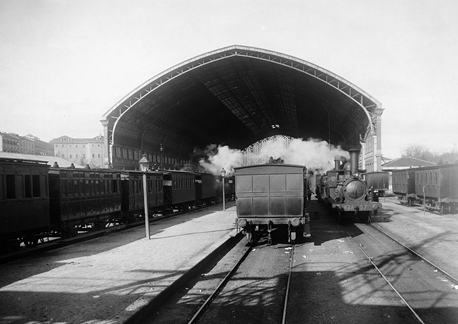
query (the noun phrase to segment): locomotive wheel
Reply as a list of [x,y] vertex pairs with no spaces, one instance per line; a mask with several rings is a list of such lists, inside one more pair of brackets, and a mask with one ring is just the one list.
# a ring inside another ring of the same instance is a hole
[[343,219],[342,211],[338,210],[340,211],[337,211],[337,221],[340,225],[341,223],[342,225]]
[[367,224],[371,224],[372,223],[372,219],[371,212],[367,212],[366,217],[366,222]]

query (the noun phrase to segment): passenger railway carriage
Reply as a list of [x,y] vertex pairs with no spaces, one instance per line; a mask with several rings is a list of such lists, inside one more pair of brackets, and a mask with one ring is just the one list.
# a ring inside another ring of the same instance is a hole
[[27,245],[34,245],[38,240],[38,234],[48,230],[50,225],[49,210],[48,171],[49,167],[45,161],[41,161],[18,159],[0,158],[0,238],[1,244],[0,248],[5,248],[9,245],[13,246],[18,245],[21,240]]
[[50,203],[50,212],[51,226],[54,231],[65,236],[75,235],[78,229],[83,229],[88,227],[96,229],[104,228],[113,218],[121,219],[121,201],[120,172],[111,170],[71,169],[53,168],[49,171]]
[[[135,222],[138,218],[142,218],[144,213],[143,175],[142,172],[133,170],[129,171],[121,171],[121,178],[122,200],[121,208],[124,221],[128,223]],[[163,172],[150,171],[146,173],[148,210],[151,214],[160,213],[164,204]]]
[[458,164],[454,164],[452,165],[441,165],[429,167],[424,167],[415,169],[415,194],[423,204],[424,203],[426,208],[435,211],[442,213],[445,211],[449,213],[453,213],[457,212],[458,206]]
[[[74,235],[78,232],[86,232],[100,229],[115,224],[126,224],[144,217],[143,173],[139,171],[126,171],[102,169],[94,169],[49,167],[46,161],[26,160],[14,158],[0,158],[0,248],[3,252],[11,250],[23,243],[29,246],[35,245],[40,238],[52,236],[68,237]],[[178,171],[146,171],[148,207],[151,213],[161,216],[177,210],[185,210],[201,205],[203,201],[214,202],[219,199],[220,186],[213,175]],[[233,192],[233,182],[229,184],[226,178],[226,191]]]
[[410,206],[416,203],[424,204],[426,209],[441,213],[445,212],[452,213],[458,213],[458,164],[451,164],[449,165],[441,165],[393,171],[393,191],[397,196],[401,203],[407,202]]
[[309,216],[306,212],[305,174],[306,168],[298,165],[276,164],[266,164],[264,165],[255,165],[235,168],[235,185],[237,224],[245,232],[248,242],[252,242],[254,233],[261,230],[266,229],[268,233],[268,243],[272,243],[271,233],[276,227],[285,226],[288,230],[288,241],[293,242],[297,239],[298,235],[310,236]]

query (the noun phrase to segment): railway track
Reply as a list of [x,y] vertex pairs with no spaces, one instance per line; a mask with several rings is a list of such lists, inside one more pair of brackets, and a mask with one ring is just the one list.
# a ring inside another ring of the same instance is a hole
[[[202,317],[206,310],[210,306],[212,302],[218,295],[223,287],[229,282],[236,271],[240,266],[252,250],[252,247],[249,247],[230,271],[204,303],[194,315],[192,319],[187,324],[194,324],[199,323],[199,319]],[[285,293],[281,317],[281,323],[286,324],[290,288],[292,275],[292,271],[294,260],[294,251],[295,245],[293,244],[290,248],[286,248],[290,251],[289,256],[289,262],[286,286],[284,289]]]
[[[421,295],[426,292],[430,296],[441,296],[440,299],[447,300],[442,307],[457,304],[452,302],[456,297],[451,288],[456,289],[458,286],[458,279],[436,265],[431,261],[417,252],[403,244],[379,228],[372,225],[360,225],[366,232],[368,228],[373,229],[396,244],[401,249],[397,249],[395,258],[401,261],[395,261],[398,268],[397,271],[399,273],[416,271],[424,276],[418,277],[416,282],[409,276],[398,275],[396,278],[393,274],[393,267],[387,266],[387,262],[378,256],[371,255],[375,252],[367,244],[359,240],[357,235],[354,235],[344,228],[348,238],[352,240],[371,265],[383,279],[409,311],[416,322],[421,324],[441,322],[442,323],[455,323],[456,318],[437,310],[441,306],[435,305],[434,309],[425,308],[426,301],[419,300]],[[432,302],[432,300],[428,303],[433,304],[440,301]],[[458,312],[455,309],[454,313],[458,316]],[[421,281],[428,283],[422,285]]]
[[373,223],[372,226],[374,228],[387,237],[403,247],[404,248],[424,261],[442,273],[446,276],[457,285],[458,285],[458,278],[454,276],[434,263],[434,262],[425,257],[418,252],[404,244],[384,231],[375,225]]
[[[201,274],[196,282],[187,284],[184,292],[178,292],[176,298],[173,297],[145,322],[149,324],[156,323],[186,323],[190,324],[201,323],[234,323],[239,321],[243,318],[245,323],[256,323],[260,321],[268,323],[286,323],[290,289],[295,246],[287,243],[282,243],[272,246],[267,244],[267,239],[264,235],[258,242],[248,246],[244,238],[230,251],[218,261],[217,265]],[[274,306],[265,308],[253,305],[253,301],[266,299]],[[276,263],[272,266],[272,254],[276,255]]]

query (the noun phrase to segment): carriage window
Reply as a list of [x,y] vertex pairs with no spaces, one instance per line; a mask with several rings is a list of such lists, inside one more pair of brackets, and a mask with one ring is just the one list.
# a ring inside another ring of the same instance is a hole
[[112,180],[112,189],[113,193],[118,193],[118,180]]
[[32,196],[32,180],[31,175],[25,175],[25,193],[24,191],[25,196],[23,197],[27,198],[31,198]]
[[62,196],[66,197],[67,195],[67,190],[66,181],[62,181],[61,184],[61,188]]
[[73,184],[74,192],[75,195],[79,196],[80,192],[79,191],[78,180],[73,180]]
[[17,175],[16,178],[16,190],[17,188],[16,194],[17,192],[16,198],[20,199],[23,198],[24,192],[23,183],[24,185],[23,175]]
[[40,197],[41,195],[40,176],[38,175],[34,175],[32,176],[33,192],[33,197]]
[[16,191],[15,180],[14,175],[6,175],[6,191],[7,199],[15,199],[16,197]]
[[48,189],[48,178],[44,175],[41,176],[42,180],[41,183],[43,184],[44,190],[44,197],[48,197],[49,196]]
[[72,181],[70,180],[66,180],[68,193],[69,196],[74,194]]
[[105,188],[106,182],[104,180],[100,180],[100,192],[101,194],[105,194],[106,192],[106,186]]

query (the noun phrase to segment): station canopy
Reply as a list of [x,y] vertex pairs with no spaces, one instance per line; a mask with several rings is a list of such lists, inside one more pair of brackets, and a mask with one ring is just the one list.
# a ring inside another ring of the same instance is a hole
[[257,48],[236,45],[224,48],[198,56],[171,68],[147,81],[125,97],[105,114],[102,121],[108,129],[108,144],[158,151],[159,145],[184,157],[196,148],[204,148],[209,144],[219,144],[242,150],[253,143],[273,135],[281,135],[305,139],[313,138],[328,141],[345,149],[359,147],[360,141],[374,131],[376,109],[381,108],[381,104],[365,92],[341,77],[314,64],[285,54]]

